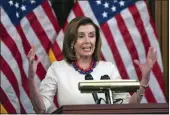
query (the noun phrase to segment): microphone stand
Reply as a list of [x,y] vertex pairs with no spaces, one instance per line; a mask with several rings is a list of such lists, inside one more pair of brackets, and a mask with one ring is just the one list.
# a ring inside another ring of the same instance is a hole
[[111,89],[110,88],[106,91],[105,95],[106,99],[106,104],[113,104],[113,94]]

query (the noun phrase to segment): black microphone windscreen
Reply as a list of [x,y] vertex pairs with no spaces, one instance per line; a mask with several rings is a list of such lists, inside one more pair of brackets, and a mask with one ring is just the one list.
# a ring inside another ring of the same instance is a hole
[[[110,100],[109,97],[109,93],[107,92],[105,92],[106,102],[106,104],[109,104]],[[111,78],[107,75],[103,75],[102,77],[101,75],[101,80],[109,80]]]
[[91,74],[86,74],[85,76],[85,80],[93,80],[93,78]]
[[106,80],[111,78],[107,75],[103,75],[102,77],[101,75],[101,80]]
[[[98,104],[98,96],[96,92],[93,92],[92,95],[96,104]],[[91,74],[86,74],[85,76],[85,80],[93,80],[93,78]]]

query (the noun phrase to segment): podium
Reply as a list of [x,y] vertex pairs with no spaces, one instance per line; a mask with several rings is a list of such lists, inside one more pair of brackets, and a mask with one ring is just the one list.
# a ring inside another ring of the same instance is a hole
[[159,104],[154,103],[150,103],[148,104],[110,104],[92,105],[66,105],[61,107],[52,113],[53,114],[168,114],[169,112],[169,104],[165,103]]

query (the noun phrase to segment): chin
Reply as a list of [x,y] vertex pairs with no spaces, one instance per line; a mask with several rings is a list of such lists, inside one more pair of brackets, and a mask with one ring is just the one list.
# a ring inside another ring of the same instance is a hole
[[92,53],[85,53],[81,56],[89,57],[92,57]]

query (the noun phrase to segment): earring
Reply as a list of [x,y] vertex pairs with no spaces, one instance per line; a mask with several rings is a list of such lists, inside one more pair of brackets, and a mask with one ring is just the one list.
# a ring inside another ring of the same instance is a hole
[[73,51],[73,44],[71,44],[71,48]]

